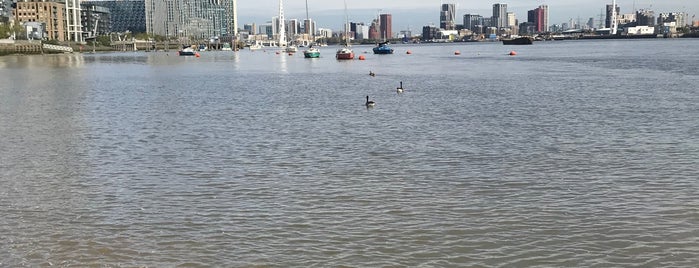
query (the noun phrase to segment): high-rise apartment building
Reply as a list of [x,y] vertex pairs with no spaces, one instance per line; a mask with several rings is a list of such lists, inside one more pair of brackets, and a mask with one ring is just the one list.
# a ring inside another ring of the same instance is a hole
[[305,19],[303,25],[303,29],[304,29],[303,33],[311,35],[315,35],[316,31],[316,28],[315,21],[309,18],[310,19]]
[[65,0],[66,10],[66,23],[67,39],[71,41],[78,42],[84,42],[83,37],[81,19],[81,8],[79,0]]
[[440,17],[440,28],[447,30],[455,30],[456,28],[455,19],[456,15],[455,4],[442,4],[441,6]]
[[379,34],[382,39],[390,39],[392,36],[392,15],[390,14],[380,14],[379,19],[379,24],[380,34]]
[[465,14],[463,17],[463,25],[464,29],[466,29],[470,30],[477,33],[477,29],[481,29],[483,25],[483,17],[479,15],[473,14]]
[[215,36],[235,36],[237,33],[237,0],[145,0],[146,28],[148,33],[173,37],[209,38]]
[[533,10],[528,10],[528,22],[534,25],[535,29],[533,30],[538,33],[544,32],[548,32],[548,5],[542,5],[537,8]]
[[507,25],[508,27],[512,27],[517,25],[517,20],[515,15],[514,12],[508,12],[507,15]]
[[541,32],[548,32],[549,30],[549,10],[548,5],[541,5],[537,8],[541,10]]
[[508,25],[507,8],[507,4],[502,4],[498,3],[493,5],[492,23],[494,23],[490,26],[497,27],[495,28],[499,29],[510,26]]
[[[146,27],[145,0],[94,0],[90,1],[82,1],[83,6],[86,4],[108,8],[110,14],[109,18],[110,32],[124,32],[129,31],[135,33],[147,32]],[[104,22],[102,19],[99,24]]]
[[288,37],[294,37],[294,36],[299,34],[300,26],[300,25],[297,19],[288,19],[286,28],[287,26],[286,32]]

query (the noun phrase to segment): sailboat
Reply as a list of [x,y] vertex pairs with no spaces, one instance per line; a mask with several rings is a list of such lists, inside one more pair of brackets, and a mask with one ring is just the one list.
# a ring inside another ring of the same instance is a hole
[[347,14],[347,8],[346,1],[344,2],[345,6],[345,34],[344,32],[345,38],[345,46],[337,50],[336,55],[336,59],[340,60],[340,59],[344,60],[345,59],[354,59],[354,52],[351,50],[350,45],[349,32],[348,30],[349,26]]
[[315,32],[312,26],[313,23],[309,20],[308,11],[308,1],[306,0],[306,20],[309,24],[305,26],[308,27],[307,32],[311,32],[312,36],[312,40],[310,44],[309,43],[309,48],[303,52],[305,58],[319,58],[320,56],[320,51],[317,47],[313,47],[315,40]]

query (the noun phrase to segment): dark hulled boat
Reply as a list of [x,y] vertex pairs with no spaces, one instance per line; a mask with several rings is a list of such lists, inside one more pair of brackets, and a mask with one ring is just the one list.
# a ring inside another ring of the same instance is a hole
[[533,39],[530,37],[518,37],[520,38],[508,39],[502,39],[503,45],[529,45],[533,44]]
[[375,47],[373,49],[374,54],[393,54],[394,50],[394,49],[388,46],[388,41],[380,43]]

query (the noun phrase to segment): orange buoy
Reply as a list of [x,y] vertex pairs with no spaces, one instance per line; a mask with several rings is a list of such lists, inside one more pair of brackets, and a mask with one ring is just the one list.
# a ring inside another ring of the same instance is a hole
[[357,58],[360,60],[365,60],[365,56],[363,55],[361,55]]
[[200,57],[200,54],[199,53],[195,53],[195,57],[198,57],[196,58]]
[[510,51],[509,54],[510,56],[514,56],[518,54],[514,51]]
[[457,50],[457,51],[454,52],[455,55],[460,55],[461,53],[461,52]]
[[407,50],[406,54],[411,54],[413,53],[409,50]]

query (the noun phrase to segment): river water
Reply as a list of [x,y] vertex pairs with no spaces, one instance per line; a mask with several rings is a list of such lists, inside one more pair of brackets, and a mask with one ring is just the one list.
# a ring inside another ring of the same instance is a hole
[[[696,267],[699,259],[699,40],[598,40],[538,42],[531,46],[506,46],[494,43],[395,45],[395,55],[373,55],[368,45],[353,48],[367,60],[335,61],[333,47],[322,48],[322,58],[312,59],[266,51],[201,52],[201,57],[178,57],[173,51],[0,57],[0,223],[0,267],[530,267]],[[364,105],[367,95],[378,104],[369,110]],[[402,80],[405,92],[397,95],[396,88]]]

